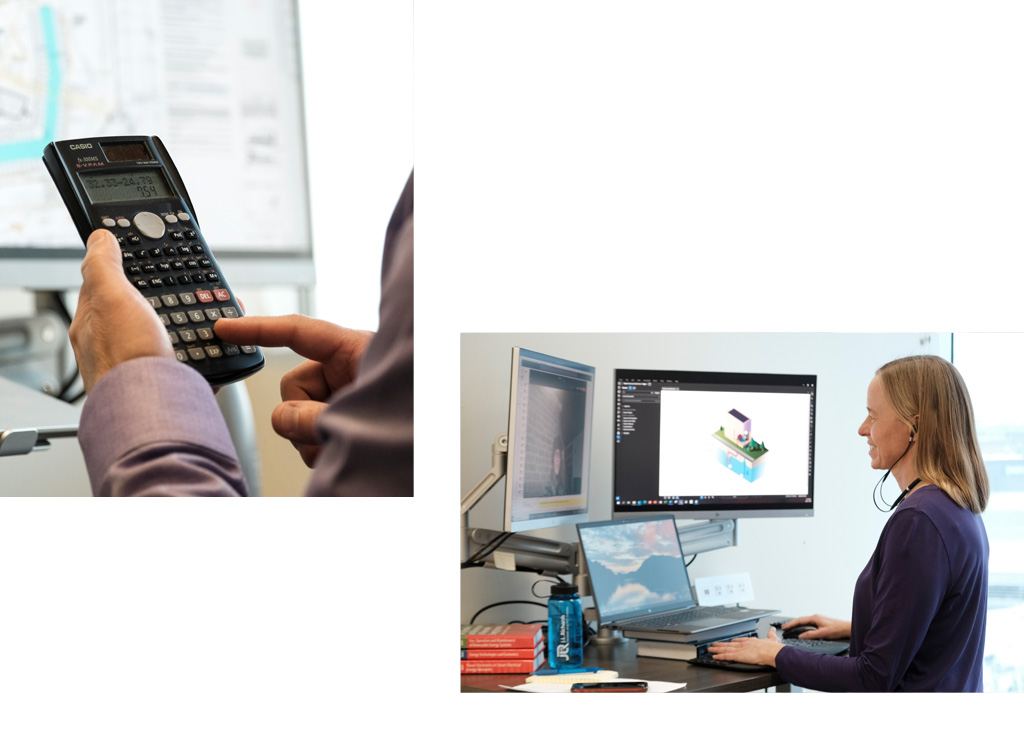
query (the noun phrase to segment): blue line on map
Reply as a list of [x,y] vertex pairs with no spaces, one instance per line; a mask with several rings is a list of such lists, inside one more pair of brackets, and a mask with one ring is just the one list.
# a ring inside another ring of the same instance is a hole
[[40,20],[45,42],[48,68],[46,111],[43,135],[42,139],[5,144],[0,144],[0,162],[34,158],[41,158],[44,147],[55,138],[59,92],[61,84],[61,75],[52,8],[44,5],[40,10]]

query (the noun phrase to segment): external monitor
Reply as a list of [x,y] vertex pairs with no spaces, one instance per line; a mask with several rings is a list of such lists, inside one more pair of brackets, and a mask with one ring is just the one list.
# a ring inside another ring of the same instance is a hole
[[516,347],[512,354],[504,531],[516,532],[587,521],[595,371],[594,367]]
[[[0,89],[0,286],[49,290],[78,288],[84,247],[41,158],[45,144],[55,140],[122,135],[158,135],[167,146],[192,198],[199,224],[219,259],[236,258],[230,273],[233,284],[310,284],[314,282],[296,0],[232,1],[187,4],[187,12],[162,0],[86,3],[71,0],[0,3],[0,69],[3,73]],[[225,176],[229,177],[232,190],[223,190]]]
[[613,475],[613,518],[670,512],[678,518],[704,519],[813,516],[816,375],[800,375],[648,370],[616,370]]

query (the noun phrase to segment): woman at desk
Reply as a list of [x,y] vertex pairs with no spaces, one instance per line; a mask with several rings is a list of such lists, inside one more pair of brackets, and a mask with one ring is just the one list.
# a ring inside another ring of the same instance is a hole
[[878,370],[867,391],[868,415],[857,433],[867,439],[873,469],[889,469],[904,490],[889,509],[896,509],[885,525],[873,555],[855,585],[851,622],[817,615],[801,617],[782,625],[786,629],[805,624],[816,627],[800,637],[850,640],[849,656],[820,655],[780,644],[772,629],[767,639],[739,639],[709,648],[717,659],[775,666],[785,681],[807,688],[828,691],[981,691],[987,600],[988,541],[981,515],[988,501],[989,486],[975,431],[972,405],[961,376],[949,362],[935,356],[916,356],[892,361]]

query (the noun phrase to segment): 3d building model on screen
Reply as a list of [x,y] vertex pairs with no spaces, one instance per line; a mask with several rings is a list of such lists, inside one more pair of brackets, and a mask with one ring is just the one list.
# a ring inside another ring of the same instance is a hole
[[757,480],[763,473],[768,451],[764,444],[753,440],[751,433],[751,419],[734,409],[727,414],[723,426],[712,436],[721,444],[717,453],[718,460],[727,468],[751,482]]

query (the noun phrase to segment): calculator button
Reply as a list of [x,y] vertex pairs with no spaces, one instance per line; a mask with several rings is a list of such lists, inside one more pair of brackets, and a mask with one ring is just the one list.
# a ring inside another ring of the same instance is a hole
[[185,329],[178,332],[180,336],[181,340],[187,343],[191,343],[197,341],[197,336],[195,331],[187,329]]
[[158,239],[164,236],[166,230],[164,221],[157,215],[148,211],[144,211],[136,214],[133,219],[136,227],[142,234],[151,239]]
[[179,296],[181,303],[185,305],[192,305],[196,303],[196,297],[192,293],[186,292],[182,292]]
[[138,275],[142,273],[141,267],[137,265],[130,265],[127,271],[129,274]]
[[197,347],[193,347],[188,349],[188,353],[192,360],[198,361],[206,358],[206,354],[203,349]]
[[164,304],[169,307],[174,307],[179,305],[178,298],[173,294],[168,294],[161,297]]
[[212,283],[220,282],[219,275],[214,272],[209,272],[206,275],[206,279]]
[[199,244],[192,245],[193,253],[198,254],[202,254],[206,252],[203,246]]
[[200,302],[205,303],[214,302],[214,296],[212,292],[208,290],[200,290],[195,294]]
[[150,286],[156,288],[163,287],[163,280],[158,278],[152,278],[148,281],[150,281]]
[[208,320],[212,321],[216,321],[222,317],[220,311],[214,307],[210,309],[205,309],[204,311]]
[[235,356],[239,354],[239,349],[237,345],[224,343],[222,347],[224,354],[228,356]]
[[170,318],[175,324],[182,325],[188,323],[188,317],[185,313],[181,312],[175,312],[170,314]]
[[196,333],[200,339],[207,341],[214,340],[214,333],[212,329],[207,327],[196,329]]
[[220,347],[216,345],[209,345],[205,347],[206,354],[212,358],[217,358],[222,356],[222,352]]
[[177,281],[182,284],[188,284],[191,280],[190,275],[180,275],[177,277]]
[[110,228],[116,226],[116,222],[111,218],[107,217],[102,220],[102,224],[106,227]]
[[201,323],[205,322],[205,316],[201,310],[189,310],[188,315],[190,320],[196,323]]
[[178,260],[171,262],[171,268],[175,270],[183,270],[184,266],[183,261]]
[[176,224],[178,221],[178,217],[173,214],[168,214],[164,216],[165,223],[170,224]]
[[189,359],[187,353],[183,350],[178,349],[174,351],[176,357],[179,362],[187,363]]
[[171,322],[169,316],[166,314],[159,314],[159,317],[162,324],[166,326],[169,326]]
[[149,289],[149,284],[146,280],[142,279],[135,280],[135,285],[140,289]]
[[177,241],[182,241],[184,238],[180,231],[172,231],[170,234],[171,239]]
[[129,251],[122,251],[123,261],[134,261],[135,257],[133,252]]
[[222,317],[225,318],[238,318],[238,312],[236,308],[232,307],[225,307],[221,309]]
[[171,330],[168,334],[170,341],[172,345],[179,343],[179,338],[177,333]]
[[164,253],[163,249],[159,248],[152,248],[150,251],[150,257],[156,258],[163,257]]
[[157,264],[157,267],[160,271],[165,272],[170,271],[171,269],[170,263],[166,262],[161,262]]
[[162,278],[166,285],[171,286],[178,284],[176,280],[173,276],[167,276]]
[[156,266],[150,263],[142,266],[143,273],[151,274],[156,273]]
[[230,294],[227,289],[218,288],[211,291],[215,299],[219,301],[228,301],[230,298]]
[[198,269],[199,267],[198,261],[193,259],[185,260],[185,267],[189,269]]
[[[202,273],[195,272],[190,275],[193,282],[203,282],[207,281],[208,277]],[[209,276],[210,277],[214,276],[211,273]],[[211,277],[209,281],[214,281]]]
[[142,250],[135,251],[135,257],[141,260],[149,257],[148,250],[144,249],[140,249]]
[[156,297],[147,297],[146,299],[151,305],[154,309],[161,308],[161,303],[160,298]]
[[208,268],[212,267],[212,263],[209,258],[205,258],[200,259],[199,262],[200,267],[204,268]]
[[117,219],[116,224],[122,228],[126,228],[130,226],[130,221],[125,218],[121,218]]
[[127,239],[129,244],[137,244],[141,243],[141,238],[134,235],[130,235]]
[[193,239],[197,239],[198,236],[195,230],[188,229],[190,230],[185,231],[185,237],[191,240]]
[[252,345],[242,345],[240,348],[243,353],[248,354],[252,354],[256,352],[256,347]]

